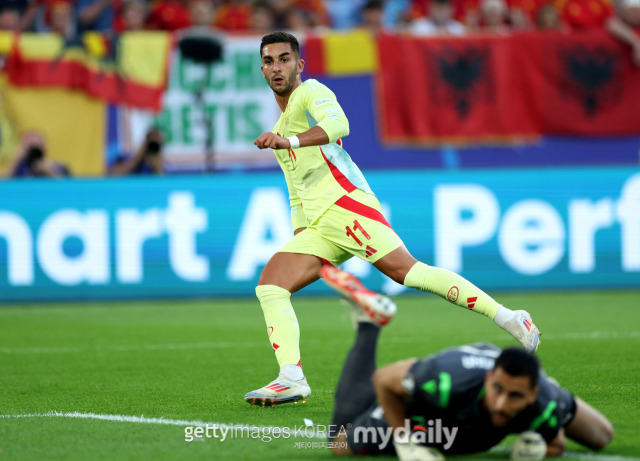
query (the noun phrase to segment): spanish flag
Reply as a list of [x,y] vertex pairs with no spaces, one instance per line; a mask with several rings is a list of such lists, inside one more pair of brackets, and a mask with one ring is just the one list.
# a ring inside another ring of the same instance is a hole
[[357,29],[345,32],[337,32],[321,36],[309,36],[305,43],[308,60],[305,69],[309,76],[333,76],[338,77],[342,76],[369,75],[375,73],[378,68],[378,54],[376,40],[366,30]]
[[10,81],[14,86],[27,87],[54,87],[78,90],[98,99],[156,111],[160,111],[163,92],[167,83],[168,63],[172,42],[171,34],[164,32],[132,32],[123,35],[113,42],[108,42],[98,33],[88,33],[75,41],[66,41],[56,34],[24,34],[14,37],[6,67],[6,71]]

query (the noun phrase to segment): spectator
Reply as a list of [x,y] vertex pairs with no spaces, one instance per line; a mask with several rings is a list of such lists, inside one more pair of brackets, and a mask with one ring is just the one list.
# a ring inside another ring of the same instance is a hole
[[294,0],[266,0],[272,9],[274,13],[275,21],[275,30],[280,30],[286,28],[285,22],[285,18],[288,12],[293,9],[293,4]]
[[114,31],[115,11],[119,5],[113,6],[117,3],[119,4],[121,0],[76,0],[77,4],[78,32],[82,33],[86,31],[97,31],[105,33],[112,36]]
[[408,15],[411,5],[411,0],[385,0],[383,3],[383,22],[385,30],[396,30],[405,25],[408,21],[410,19]]
[[562,22],[560,20],[559,14],[556,6],[552,3],[548,3],[541,6],[537,12],[536,19],[536,25],[539,30],[559,30],[563,28]]
[[147,6],[144,0],[125,0],[122,4],[119,13],[119,15],[116,21],[116,28],[118,32],[139,31],[144,30],[146,26],[147,12]]
[[[326,3],[331,25],[335,30],[341,30],[353,28],[357,26],[360,12],[366,3],[366,0],[352,0],[348,1],[340,0],[328,0]],[[283,0],[277,0],[281,2]]]
[[17,153],[4,173],[4,178],[19,177],[42,177],[59,178],[70,176],[69,171],[65,166],[47,158],[47,150],[44,138],[40,132],[34,131],[30,131],[23,134],[21,145]]
[[381,0],[370,0],[363,6],[361,13],[361,26],[368,31],[374,36],[378,35],[379,33],[383,31],[383,6]]
[[227,31],[248,31],[251,26],[251,18],[252,14],[251,5],[248,4],[246,0],[225,0],[219,5],[215,20],[215,27]]
[[19,29],[22,14],[27,9],[27,4],[26,0],[0,0],[0,30],[14,31]]
[[634,64],[640,67],[640,37],[630,26],[617,16],[611,3],[607,0],[566,0],[562,7],[561,14],[563,21],[567,23],[571,29],[577,30],[591,28],[603,28],[619,40],[631,46],[631,58]]
[[134,174],[162,174],[164,170],[162,152],[164,141],[163,133],[157,129],[154,128],[148,131],[144,141],[139,147],[137,151],[134,155],[122,155],[117,157],[109,169],[109,174],[113,176],[120,176]]
[[45,17],[50,32],[57,34],[64,38],[66,43],[70,43],[78,40],[75,17],[71,4],[68,0],[54,0],[49,2],[48,1]]
[[275,12],[268,2],[257,2],[253,7],[251,19],[251,29],[256,34],[265,35],[275,30]]
[[[297,9],[293,8],[288,10],[285,14],[283,21],[284,21],[284,29],[290,31],[295,35],[308,33],[312,29],[312,25],[307,15],[304,11]],[[275,21],[275,14],[274,16],[274,23]]]
[[609,0],[565,0],[558,2],[562,18],[572,29],[581,29],[597,27],[604,27],[606,22],[610,19],[615,16],[614,8]]
[[211,28],[214,22],[214,18],[216,14],[215,6],[212,0],[190,0],[188,5],[191,27],[198,27]]
[[623,21],[632,28],[638,33],[640,32],[640,0],[622,0],[620,7],[620,16]]
[[[539,11],[544,7],[552,4],[552,0],[507,0],[509,8],[509,18],[510,26],[514,29],[531,29],[537,27]],[[548,19],[552,19],[553,10],[547,8]]]
[[184,0],[159,0],[153,4],[148,21],[148,27],[151,29],[173,31],[184,28],[189,27],[191,22],[188,9],[185,4]]
[[435,35],[454,36],[459,36],[465,34],[465,27],[459,22],[454,19],[454,7],[450,0],[431,0],[428,11],[429,17],[422,17],[415,20],[411,23],[409,31],[413,34],[419,36],[431,36]]
[[305,16],[310,23],[311,27],[315,29],[320,28],[327,27],[329,24],[328,14],[324,2],[320,0],[294,0],[292,7],[303,12]]
[[480,15],[480,27],[486,31],[497,33],[504,33],[508,31],[507,20],[508,22],[509,10],[505,0],[481,0],[479,9]]
[[[468,29],[477,28],[479,25],[479,15],[478,6],[479,0],[450,0],[453,7],[453,19],[463,24]],[[414,21],[419,18],[424,18],[429,16],[429,7],[432,0],[413,0],[410,7],[405,15],[409,21]]]
[[[46,26],[44,17],[46,13],[48,0],[26,0],[23,2],[27,5],[25,9],[20,11],[20,22],[17,28],[18,32],[34,30],[39,31],[48,30],[48,27]],[[22,0],[18,1],[22,4]]]
[[510,26],[515,29],[526,29],[531,28],[532,22],[530,15],[531,13],[527,8],[526,10],[526,5],[534,5],[534,1],[516,1],[518,0],[510,2],[508,6],[508,15]]

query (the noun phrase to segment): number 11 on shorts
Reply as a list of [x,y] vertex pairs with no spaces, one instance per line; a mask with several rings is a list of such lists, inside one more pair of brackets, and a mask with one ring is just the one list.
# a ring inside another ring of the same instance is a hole
[[352,237],[360,247],[361,246],[363,245],[362,241],[356,235],[354,231],[357,230],[368,240],[372,239],[371,238],[370,236],[357,220],[354,220],[353,229],[348,226],[346,226],[346,235]]

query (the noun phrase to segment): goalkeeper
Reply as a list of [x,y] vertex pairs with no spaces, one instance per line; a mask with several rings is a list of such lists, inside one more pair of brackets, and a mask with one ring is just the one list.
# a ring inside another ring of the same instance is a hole
[[613,426],[603,415],[583,401],[571,394],[542,372],[536,356],[519,348],[500,349],[490,344],[476,344],[447,349],[425,358],[400,361],[376,370],[376,347],[381,325],[355,304],[351,303],[358,316],[357,334],[354,344],[348,353],[335,395],[335,407],[330,434],[332,451],[337,455],[397,455],[402,460],[433,460],[443,458],[438,452],[448,455],[468,454],[489,450],[509,434],[522,433],[522,440],[538,439],[538,454],[521,453],[521,459],[540,459],[545,456],[560,456],[564,451],[567,437],[589,448],[598,450],[604,448],[613,438]]
[[[290,299],[292,294],[318,279],[325,262],[336,267],[353,256],[360,257],[397,282],[411,288],[434,293],[457,305],[484,315],[511,334],[528,350],[535,351],[539,344],[539,333],[529,314],[523,310],[513,311],[501,305],[488,295],[458,274],[417,261],[409,252],[382,214],[379,202],[361,172],[342,147],[341,139],[349,134],[349,123],[333,92],[316,80],[300,80],[304,65],[297,40],[293,35],[283,32],[274,32],[263,37],[260,48],[263,75],[272,90],[282,113],[273,131],[260,135],[253,143],[260,149],[273,148],[288,186],[294,237],[270,259],[261,274],[256,291],[265,319],[270,341],[280,368],[280,373],[276,380],[244,396],[250,404],[269,405],[306,400],[311,392],[300,365],[299,326]],[[367,308],[377,316],[384,317],[396,307],[389,300],[366,290],[354,278],[329,276],[322,276],[332,286]]]

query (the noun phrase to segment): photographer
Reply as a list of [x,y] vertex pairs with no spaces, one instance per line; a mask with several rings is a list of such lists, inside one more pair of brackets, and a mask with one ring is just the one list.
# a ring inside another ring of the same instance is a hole
[[133,156],[119,156],[113,163],[110,168],[109,174],[113,176],[118,176],[132,174],[161,174],[164,172],[163,167],[162,148],[164,141],[163,133],[157,129],[151,129],[147,134],[144,141]]
[[4,178],[29,177],[41,177],[60,178],[70,176],[69,170],[64,166],[46,157],[47,150],[45,142],[42,134],[36,131],[30,131],[23,135],[22,142],[17,154],[14,158],[4,174]]

